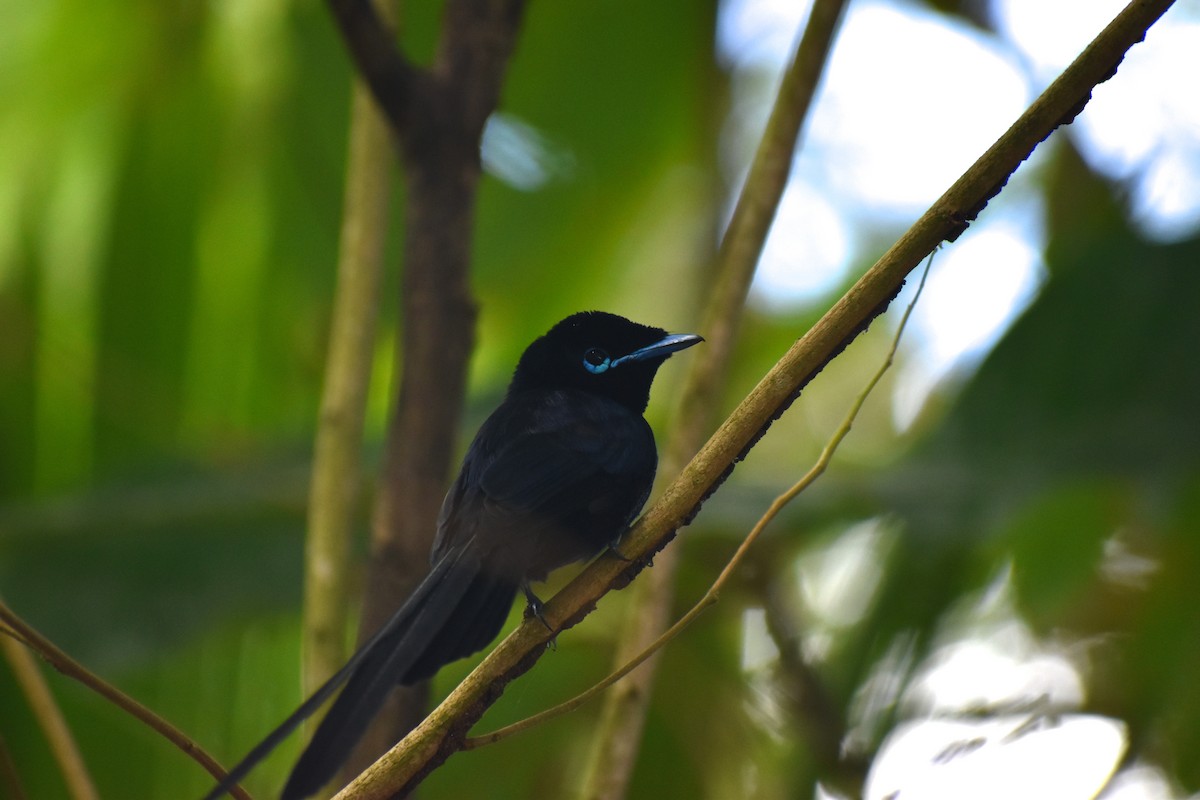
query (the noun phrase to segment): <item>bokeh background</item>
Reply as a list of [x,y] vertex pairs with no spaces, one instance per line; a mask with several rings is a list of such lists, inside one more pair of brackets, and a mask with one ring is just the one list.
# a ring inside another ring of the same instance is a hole
[[[875,764],[867,795],[1091,797],[1175,799],[1200,790],[1200,339],[1200,3],[1185,0],[1170,10],[1075,123],[1046,142],[960,240],[940,251],[894,370],[868,404],[829,472],[776,523],[718,604],[666,651],[630,797],[836,797]],[[0,595],[68,652],[187,731],[229,764],[299,702],[299,613],[305,497],[336,260],[351,72],[324,5],[313,0],[215,0],[205,3],[14,1],[0,10]],[[481,312],[463,443],[500,396],[521,347],[568,312],[599,307],[679,331],[697,322],[706,271],[806,5],[758,0],[588,0],[530,6],[501,104],[487,131],[473,281]],[[852,1],[753,289],[736,367],[720,403],[730,409],[775,359],[1014,118],[1122,5],[1108,0]],[[697,599],[770,499],[806,471],[888,348],[893,313],[824,371],[673,545],[685,548],[679,610]],[[209,779],[173,748],[76,684],[49,677],[105,798],[182,798],[202,795]],[[517,739],[455,757],[425,783],[425,797],[572,797],[597,709],[590,707]],[[481,723],[487,729],[564,699],[604,674],[626,597],[617,592],[506,694]],[[28,798],[56,798],[67,791],[6,665],[0,667],[0,737]],[[376,459],[391,391],[397,279],[386,287],[365,458]],[[402,11],[404,47],[421,62],[433,51],[440,3],[408,2]],[[269,797],[297,752],[292,741],[249,779],[251,792]],[[661,432],[681,368],[665,366],[648,415]],[[851,775],[848,784],[815,755],[834,737]],[[437,676],[440,693],[467,673],[469,660]],[[828,715],[801,701],[817,689]]]

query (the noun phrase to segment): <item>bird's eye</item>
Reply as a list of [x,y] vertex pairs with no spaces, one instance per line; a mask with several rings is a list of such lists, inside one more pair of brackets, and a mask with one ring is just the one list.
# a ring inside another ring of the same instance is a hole
[[607,353],[601,349],[597,348],[590,348],[584,353],[583,360],[583,365],[586,370],[593,374],[598,374],[602,373],[608,369],[610,365],[610,359]]

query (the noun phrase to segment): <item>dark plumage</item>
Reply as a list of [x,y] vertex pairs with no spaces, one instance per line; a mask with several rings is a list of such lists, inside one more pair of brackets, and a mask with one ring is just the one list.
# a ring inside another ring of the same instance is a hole
[[496,638],[518,589],[524,590],[536,614],[540,606],[528,586],[562,565],[591,558],[616,542],[646,502],[658,461],[651,429],[642,417],[657,368],[674,352],[703,340],[696,335],[674,335],[603,312],[583,312],[568,317],[527,347],[518,364],[504,400],[480,428],[442,507],[428,576],[390,620],[348,663],[236,766],[206,800],[221,796],[342,685],[346,684],[294,768],[281,797],[286,800],[308,797],[330,780],[351,751],[392,687],[429,678],[443,665],[476,652]]

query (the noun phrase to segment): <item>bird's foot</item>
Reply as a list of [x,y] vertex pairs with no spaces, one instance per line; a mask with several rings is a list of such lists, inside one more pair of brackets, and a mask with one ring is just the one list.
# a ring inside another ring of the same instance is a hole
[[529,617],[531,616],[539,620],[549,631],[554,631],[543,615],[543,603],[526,583],[522,588],[527,602],[525,616]]

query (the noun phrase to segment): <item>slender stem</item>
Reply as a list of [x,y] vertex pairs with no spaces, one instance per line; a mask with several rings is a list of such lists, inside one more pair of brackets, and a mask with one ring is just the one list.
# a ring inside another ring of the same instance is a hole
[[[414,70],[407,102],[416,109],[397,130],[405,183],[405,226],[400,305],[402,336],[395,355],[399,389],[389,417],[379,488],[373,512],[370,553],[359,634],[360,643],[386,622],[425,575],[439,508],[450,478],[478,310],[469,284],[476,202],[481,171],[479,149],[484,123],[498,105],[502,83],[520,28],[525,0],[446,0],[435,62],[427,69]],[[427,686],[398,688],[378,713],[343,770],[351,776],[366,768],[424,716],[427,709]]]
[[419,73],[398,50],[393,33],[384,16],[370,0],[327,0],[330,11],[341,32],[342,37],[362,79],[366,84],[395,131],[399,132],[406,128],[413,115],[413,100]]
[[[86,669],[21,619],[6,605],[0,600],[0,621],[7,627],[0,630],[18,640],[37,653],[58,672],[81,683],[164,737],[205,769],[210,775],[219,780],[225,777],[226,771],[210,755],[181,731],[140,703]],[[240,787],[236,787],[229,792],[240,800],[251,800],[250,796]]]

